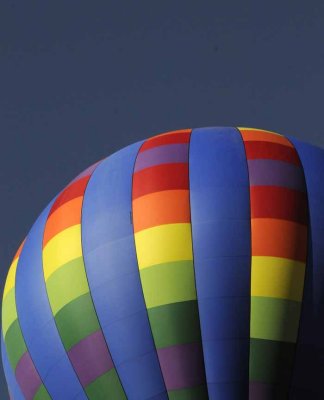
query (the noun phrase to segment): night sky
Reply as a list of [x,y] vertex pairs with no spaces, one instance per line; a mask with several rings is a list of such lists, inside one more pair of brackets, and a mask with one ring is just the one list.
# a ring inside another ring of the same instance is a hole
[[[323,0],[303,1],[216,1],[170,0],[156,1],[13,1],[1,0],[0,9],[0,170],[1,178],[0,229],[1,290],[12,257],[39,213],[60,189],[79,172],[96,161],[131,143],[163,131],[190,127],[213,126],[253,126],[292,135],[324,148],[323,118],[324,68],[324,4]],[[7,399],[5,383],[0,369],[0,399]]]

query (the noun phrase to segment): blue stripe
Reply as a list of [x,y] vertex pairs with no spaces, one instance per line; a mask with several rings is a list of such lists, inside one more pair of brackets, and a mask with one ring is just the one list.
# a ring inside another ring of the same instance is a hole
[[310,398],[324,398],[323,374],[324,368],[324,304],[323,300],[324,292],[324,248],[323,244],[324,232],[324,150],[302,142],[290,137],[299,155],[304,171],[308,195],[310,221],[309,225],[308,256],[302,310],[295,362],[290,397],[295,399]]
[[197,292],[209,399],[244,399],[248,398],[249,361],[250,295],[250,264],[251,250],[249,180],[244,147],[240,134],[235,128],[204,128],[193,130],[191,137],[189,155],[190,196],[193,243],[194,262]]
[[168,399],[151,332],[140,281],[134,243],[133,228],[131,221],[132,200],[132,178],[135,159],[141,143],[136,143],[114,154],[101,163],[92,176],[88,184],[83,203],[82,218],[82,237],[84,260],[90,288],[100,323],[116,368],[124,389],[129,400],[154,398],[160,394],[159,399]]
[[[17,310],[20,323],[23,334],[27,347],[42,380],[52,398],[59,399],[71,399],[83,390],[80,384],[66,353],[57,330],[47,295],[43,273],[42,260],[42,242],[44,229],[50,208],[53,203],[51,203],[43,212],[37,220],[29,233],[19,259],[16,278],[16,294]],[[87,399],[86,394],[79,398]]]
[[9,361],[4,343],[2,331],[1,334],[1,345],[2,363],[7,383],[11,396],[13,400],[24,400],[24,397],[17,382]]

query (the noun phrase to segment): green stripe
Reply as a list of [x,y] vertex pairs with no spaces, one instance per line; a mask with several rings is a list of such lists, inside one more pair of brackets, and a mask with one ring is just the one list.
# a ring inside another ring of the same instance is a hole
[[115,369],[111,369],[110,371],[102,375],[86,387],[86,393],[89,399],[90,400],[105,400],[109,399],[118,400],[125,400],[127,399],[119,380],[118,376]]
[[15,297],[15,288],[12,288],[4,299],[2,305],[2,328],[4,335],[6,334],[8,329],[13,322],[18,318],[17,315],[17,311]]
[[250,337],[277,341],[292,342],[296,342],[298,330],[301,304],[298,302],[284,299],[261,297],[251,297],[251,330]]
[[209,399],[208,395],[207,388],[204,384],[203,386],[196,386],[198,387],[184,389],[176,390],[169,391],[168,394],[169,400],[207,400]]
[[64,306],[80,296],[89,292],[89,288],[84,267],[83,257],[80,257],[67,263],[54,272],[49,278],[46,283],[47,290],[53,314],[56,315],[58,311],[64,307]]
[[153,335],[156,347],[158,348],[162,348],[178,344],[188,343],[201,341],[201,336],[197,300],[171,304],[154,308],[148,310],[148,314]]
[[194,272],[192,261],[178,261],[180,262],[175,262],[160,264],[140,270],[140,275],[145,297],[146,307],[150,308],[172,303],[197,299],[196,298],[196,294]]
[[48,393],[44,385],[42,384],[37,391],[33,399],[34,400],[51,400],[51,398]]
[[89,293],[87,293],[74,300],[62,308],[55,317],[56,324],[65,348],[67,351],[74,345],[92,333],[100,329],[98,320],[94,308],[92,300]]
[[250,369],[249,373],[250,381],[254,381],[268,383],[289,384],[291,376],[292,369],[295,351],[295,344],[259,339],[250,339]]
[[22,356],[27,350],[24,339],[23,338],[18,320],[16,320],[9,328],[5,337],[5,343],[10,364],[14,371],[17,366],[18,362]]

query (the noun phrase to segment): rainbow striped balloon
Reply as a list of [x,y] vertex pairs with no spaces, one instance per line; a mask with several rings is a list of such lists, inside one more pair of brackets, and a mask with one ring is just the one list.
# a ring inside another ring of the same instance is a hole
[[2,302],[2,359],[11,399],[104,400],[183,400],[218,399],[223,400],[324,399],[324,150],[268,131],[248,128],[201,128],[168,132],[129,146],[87,169],[68,185],[48,206],[39,217],[17,252],[8,273]]

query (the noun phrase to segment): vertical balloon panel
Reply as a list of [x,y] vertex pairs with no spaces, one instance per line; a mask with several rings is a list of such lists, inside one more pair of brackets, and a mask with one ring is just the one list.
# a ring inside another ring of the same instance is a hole
[[323,244],[324,230],[324,214],[323,210],[324,200],[324,150],[299,141],[294,138],[289,138],[294,145],[303,166],[308,194],[309,216],[309,243],[303,303],[299,331],[290,396],[295,400],[311,399],[319,400],[324,398],[324,387],[323,383],[324,371],[324,317],[324,303],[323,299],[324,287],[324,248]]
[[251,250],[249,181],[244,148],[239,132],[234,128],[203,128],[193,130],[191,137],[189,158],[190,162],[190,197],[195,271],[200,319],[209,399],[237,400],[248,398],[250,311],[250,258]]
[[301,164],[294,146],[283,136],[264,131],[240,129],[245,147],[248,164],[250,183],[251,209],[252,258],[251,275],[250,388],[249,399],[287,398],[290,387],[298,332],[303,291],[307,250],[307,231],[308,213],[306,188]]
[[9,397],[10,400],[24,400],[24,397],[18,384],[15,378],[15,376],[11,367],[9,361],[6,348],[4,342],[3,335],[1,335],[1,347],[2,363],[8,387],[8,391]]
[[43,273],[42,250],[44,229],[50,209],[52,208],[53,202],[51,202],[41,214],[30,231],[26,239],[23,250],[21,253],[16,275],[16,295],[17,309],[21,327],[28,350],[38,370],[40,376],[51,398],[67,399],[77,397],[82,400],[86,398],[82,387],[77,377],[64,348],[56,326],[49,302]]
[[28,400],[37,398],[51,399],[47,391],[42,382],[38,372],[31,357],[26,345],[21,328],[17,311],[16,300],[16,273],[24,243],[23,242],[16,254],[10,267],[5,286],[2,307],[2,313],[4,316],[2,323],[3,335],[10,366],[15,375],[15,379],[19,385],[24,397]]
[[88,185],[84,199],[82,215],[82,237],[85,265],[91,291],[100,323],[117,371],[128,399],[132,400],[145,399],[166,400],[168,399],[153,340],[139,276],[135,247],[131,212],[132,208],[132,181],[135,160],[141,143],[137,143],[123,149],[104,160],[94,173]]
[[97,317],[89,287],[84,264],[81,234],[81,218],[83,199],[88,182],[93,172],[83,175],[69,185],[58,197],[52,205],[45,227],[43,241],[43,268],[48,296],[55,322],[65,349],[81,384],[89,399],[95,399],[99,396],[112,396],[117,399],[125,397]]
[[135,240],[139,271],[152,332],[169,398],[176,399],[208,398],[206,387],[199,318],[193,263],[190,211],[188,155],[189,151],[190,130],[183,130],[160,135],[148,140],[142,145],[136,160],[133,179],[133,216]]

